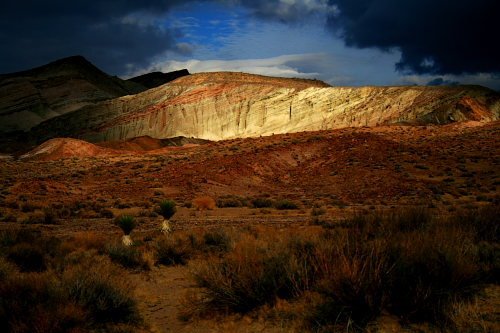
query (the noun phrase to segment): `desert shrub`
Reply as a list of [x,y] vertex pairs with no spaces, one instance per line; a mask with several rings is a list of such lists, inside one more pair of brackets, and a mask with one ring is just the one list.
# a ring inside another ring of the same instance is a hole
[[55,224],[56,222],[56,216],[53,210],[48,208],[47,208],[42,211],[38,210],[35,211],[26,218],[23,222],[23,223],[28,224]]
[[125,235],[129,235],[136,226],[135,218],[129,215],[123,215],[118,217],[117,217],[115,221],[116,225],[122,230]]
[[55,237],[49,237],[42,234],[38,230],[23,229],[0,232],[0,253],[4,253],[7,259],[18,266],[21,271],[26,272],[34,271],[36,272],[43,271],[50,267],[58,265],[67,252],[61,247],[62,241]]
[[113,218],[114,216],[114,214],[111,210],[107,209],[101,209],[99,213],[102,218]]
[[40,238],[41,232],[29,229],[20,229],[18,230],[4,230],[0,231],[0,247],[4,247],[6,248],[15,244],[24,242],[27,243],[33,243]]
[[143,257],[142,253],[137,247],[131,246],[125,246],[121,244],[114,244],[106,247],[106,252],[110,259],[114,262],[126,268],[139,269],[148,270],[149,266],[147,262]]
[[47,207],[43,209],[44,217],[44,224],[55,224],[57,221],[57,215],[54,209],[50,208],[51,207]]
[[229,208],[242,207],[242,202],[234,198],[218,198],[217,201],[217,207],[222,208]]
[[388,212],[374,212],[370,214],[357,214],[344,223],[351,229],[350,234],[367,239],[373,239],[379,237],[388,236],[393,234],[406,233],[416,231],[423,231],[433,223],[433,219],[428,209],[424,207],[412,207],[404,209],[398,209]]
[[247,199],[242,197],[237,196],[233,196],[227,195],[229,196],[224,196],[217,199],[217,207],[222,208],[237,207],[241,207],[248,206],[249,204]]
[[492,318],[493,317],[487,318],[492,315],[484,311],[485,305],[486,302],[482,299],[484,295],[490,292],[494,295],[494,291],[487,287],[481,294],[465,302],[458,301],[451,304],[447,313],[447,322],[449,329],[445,332],[477,333],[475,332],[498,332],[500,323]]
[[42,249],[38,245],[34,244],[20,243],[13,246],[8,250],[7,255],[7,259],[11,262],[17,265],[20,271],[27,272],[40,272],[45,270],[47,266],[46,257]]
[[206,249],[210,251],[226,252],[230,250],[231,246],[232,240],[228,233],[222,229],[217,230],[205,232],[203,236],[203,242]]
[[18,202],[13,200],[7,200],[4,202],[4,206],[12,209],[19,209],[20,207]]
[[47,333],[51,332],[58,333],[81,330],[87,326],[87,319],[86,312],[81,306],[77,305],[71,300],[65,292],[56,276],[51,273],[25,273],[15,275],[8,278],[0,284],[0,331],[5,332],[16,332],[23,333],[36,332]]
[[283,210],[289,210],[298,209],[298,205],[292,201],[287,199],[279,199],[281,200],[277,200],[274,205],[276,209]]
[[39,206],[30,202],[26,202],[26,203],[21,204],[20,208],[22,212],[34,212],[35,210],[40,208]]
[[140,323],[141,319],[136,302],[133,298],[130,291],[133,287],[128,280],[123,278],[123,273],[105,261],[95,259],[86,263],[67,269],[64,273],[62,279],[62,284],[70,299],[80,306],[87,310],[92,321],[97,324],[110,323]]
[[467,228],[473,231],[477,241],[500,242],[500,206],[496,205],[491,205],[480,208],[476,210],[459,212],[450,218],[452,224],[456,224],[463,228]]
[[[311,315],[311,322],[327,326],[336,323],[353,323],[362,327],[385,310],[403,319],[411,321],[427,321],[435,323],[443,323],[446,310],[451,302],[467,298],[479,280],[483,279],[478,265],[479,261],[476,248],[468,231],[431,220],[423,215],[412,217],[410,212],[384,215],[376,214],[363,218],[357,217],[347,223],[349,227],[334,240],[330,240],[330,246],[322,243],[326,248],[320,251],[321,264],[324,277],[317,286],[324,299],[314,310]],[[408,221],[400,221],[405,218],[418,222],[415,227],[410,226]]]
[[4,215],[0,220],[2,222],[17,222],[17,217],[15,215],[8,213]]
[[431,213],[428,208],[419,206],[402,209],[392,212],[386,217],[383,216],[384,222],[388,223],[389,228],[397,232],[409,232],[424,229],[430,226],[432,222],[432,217]]
[[393,262],[392,272],[388,278],[389,283],[386,290],[390,311],[403,318],[412,320],[438,322],[443,319],[444,311],[450,302],[466,295],[466,293],[480,278],[479,274],[477,252],[470,239],[470,235],[460,230],[439,229],[426,233],[415,233],[404,235],[400,235],[396,241],[392,241],[388,248],[386,256]]
[[275,202],[271,199],[267,198],[253,198],[251,202],[253,207],[256,208],[269,208],[273,207],[274,203]]
[[478,242],[477,229],[471,229],[466,222],[452,223],[435,217],[419,209],[356,216],[335,228],[324,229],[317,236],[303,232],[274,235],[263,230],[241,235],[226,253],[209,259],[194,272],[195,282],[205,290],[202,298],[195,305],[199,308],[243,313],[264,305],[273,305],[277,299],[295,299],[310,291],[317,295],[305,315],[310,329],[332,331],[350,328],[363,329],[383,312],[394,315],[406,322],[429,322],[442,327],[446,321],[447,311],[454,302],[466,301],[484,282],[497,281],[500,257],[498,243],[485,241]]
[[159,203],[159,209],[160,215],[162,215],[167,220],[171,218],[176,212],[176,205],[175,201],[171,200],[164,200]]
[[202,196],[204,197],[199,197],[195,198],[192,202],[194,206],[195,206],[197,210],[211,210],[215,209],[216,205],[216,203],[214,199],[208,196]]
[[40,211],[35,211],[27,216],[22,222],[22,223],[27,224],[43,224],[45,220],[45,215]]
[[247,236],[235,244],[233,250],[220,259],[212,258],[194,272],[194,277],[199,286],[205,288],[203,304],[206,308],[245,313],[263,304],[273,304],[279,298],[292,298],[300,293],[308,283],[303,283],[307,274],[299,269],[303,267],[299,256],[282,242],[274,242],[270,243]]
[[15,244],[17,236],[14,230],[10,230],[9,229],[5,230],[1,230],[0,233],[0,248],[7,247],[13,244]]
[[142,209],[138,214],[139,217],[156,217],[159,215],[153,211],[151,211],[147,209]]
[[182,237],[178,236],[165,236],[158,239],[154,244],[156,261],[157,264],[166,265],[182,265],[186,264],[193,254],[193,250],[191,246],[191,241]]
[[62,206],[56,209],[55,210],[57,214],[57,218],[64,219],[70,218],[70,217],[74,215],[74,211],[72,211],[70,207],[64,206]]
[[117,201],[116,206],[119,209],[123,209],[132,207],[130,203],[126,202],[118,202]]
[[327,211],[326,210],[325,208],[321,207],[314,207],[311,211],[311,216],[315,217],[325,215]]
[[108,242],[106,238],[102,233],[92,232],[77,232],[70,238],[63,243],[62,246],[67,252],[70,252],[78,250],[95,250],[99,253],[104,253]]
[[6,260],[4,258],[0,257],[0,281],[2,281],[10,276],[16,272],[16,267],[12,264]]
[[327,212],[325,208],[321,207],[314,207],[311,211],[311,219],[310,224],[315,225],[328,226],[329,222],[328,221],[325,217],[326,212]]
[[316,305],[308,315],[308,320],[316,326],[328,326],[334,324],[344,324],[353,322],[360,326],[366,324],[380,313],[384,299],[385,283],[390,264],[385,256],[383,243],[377,242],[368,244],[349,235],[341,234],[330,238],[323,238],[322,242],[318,245],[319,249],[317,253],[318,267],[321,267],[320,277],[315,287],[323,297],[323,301]]
[[481,273],[485,281],[498,284],[500,281],[500,244],[482,241],[477,244],[478,257]]

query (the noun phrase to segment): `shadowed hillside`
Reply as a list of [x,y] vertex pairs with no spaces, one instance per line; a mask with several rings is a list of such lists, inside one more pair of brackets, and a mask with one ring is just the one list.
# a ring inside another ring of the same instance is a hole
[[0,75],[0,132],[5,132],[17,130],[27,130],[43,121],[78,109],[84,106],[92,105],[98,102],[126,95],[138,93],[147,89],[136,83],[123,80],[108,75],[97,68],[82,56],[74,56],[59,60],[40,67],[25,71]]
[[128,81],[137,83],[149,89],[154,88],[172,81],[178,78],[185,76],[190,75],[189,71],[186,69],[165,73],[159,72],[154,72],[145,74],[135,77],[128,79]]

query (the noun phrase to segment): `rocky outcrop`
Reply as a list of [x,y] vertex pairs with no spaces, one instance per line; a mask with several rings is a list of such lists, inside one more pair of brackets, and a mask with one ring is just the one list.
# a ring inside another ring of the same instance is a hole
[[70,136],[92,141],[112,141],[147,135],[156,138],[164,138],[180,136],[215,140],[347,127],[373,126],[402,123],[431,123],[440,124],[465,120],[488,121],[499,119],[500,109],[500,95],[492,90],[477,86],[431,87],[330,87],[321,81],[274,78],[238,73],[206,73],[183,77],[163,86],[132,96],[127,96],[103,102],[48,121],[35,128],[32,135],[39,140],[60,136]]
[[84,58],[80,56],[75,56],[56,61],[52,63],[31,70],[8,74],[0,75],[0,132],[9,132],[17,130],[25,131],[45,120],[103,101],[126,95],[133,94],[146,90],[146,88],[136,83],[110,76],[101,71]]
[[142,152],[156,150],[161,149],[167,147],[175,147],[190,146],[206,144],[210,142],[210,141],[199,139],[194,138],[178,137],[166,139],[158,139],[152,138],[148,136],[142,136],[126,140],[118,141],[112,141],[102,142],[97,145],[107,148],[123,150],[130,151],[137,151]]
[[44,161],[55,160],[63,158],[80,157],[88,157],[105,156],[120,155],[126,153],[133,153],[125,151],[102,147],[80,140],[69,138],[58,138],[49,140],[27,153],[20,156],[20,160],[33,160]]

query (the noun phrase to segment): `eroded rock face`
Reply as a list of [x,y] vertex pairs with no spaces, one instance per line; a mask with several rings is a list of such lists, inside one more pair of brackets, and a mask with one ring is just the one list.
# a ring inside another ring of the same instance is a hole
[[237,73],[204,73],[181,78],[163,86],[132,96],[127,96],[103,102],[44,123],[33,131],[33,135],[41,140],[57,136],[73,136],[92,141],[113,141],[147,135],[156,138],[164,138],[181,136],[215,140],[348,127],[357,127],[399,123],[434,123],[439,124],[465,120],[488,121],[499,119],[500,110],[500,95],[486,88],[474,86],[438,87],[330,87],[320,81],[273,78]]
[[44,66],[22,72],[0,75],[0,132],[8,132],[18,130],[26,131],[45,120],[76,110],[82,107],[106,100],[130,94],[134,94],[145,90],[145,87],[133,82],[125,81],[118,78],[109,76],[94,66],[83,57],[77,56],[59,60]]

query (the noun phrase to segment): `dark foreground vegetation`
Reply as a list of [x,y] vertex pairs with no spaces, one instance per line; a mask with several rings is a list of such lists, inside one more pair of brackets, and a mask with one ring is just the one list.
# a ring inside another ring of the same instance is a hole
[[108,258],[98,254],[104,250],[101,239],[79,239],[63,242],[55,238],[45,237],[33,230],[21,230],[0,232],[0,307],[0,331],[16,333],[27,332],[86,332],[90,331],[115,332],[128,332],[141,326],[142,321],[131,293],[132,287],[123,276],[122,269],[110,263]]
[[143,330],[144,326],[125,270],[137,272],[150,270],[155,265],[189,265],[199,291],[190,297],[183,316],[187,320],[197,317],[232,314],[265,313],[266,318],[284,320],[300,331],[325,332],[350,332],[370,330],[381,316],[392,316],[403,326],[424,324],[436,331],[455,332],[495,332],[499,327],[481,321],[481,314],[468,305],[488,285],[498,285],[500,277],[499,206],[492,206],[457,213],[453,216],[437,217],[427,207],[360,215],[339,223],[316,223],[323,211],[316,209],[312,212],[312,225],[298,228],[244,227],[239,229],[193,230],[164,235],[132,235],[135,245],[125,246],[103,234],[89,233],[76,234],[63,240],[46,236],[33,229],[0,231],[0,332],[126,332]]
[[499,207],[489,207],[482,210],[459,214],[448,218],[438,218],[431,216],[428,210],[419,208],[391,213],[358,216],[342,224],[328,228],[287,233],[257,232],[240,235],[231,249],[222,257],[214,257],[195,269],[194,276],[199,286],[204,288],[203,296],[193,301],[193,311],[210,313],[214,311],[246,313],[262,306],[273,306],[283,299],[298,303],[303,302],[310,304],[304,312],[292,314],[303,322],[304,329],[323,332],[365,329],[383,313],[397,317],[402,324],[427,322],[441,330],[462,331],[460,315],[456,313],[457,304],[464,304],[487,283],[498,284],[500,276]]

